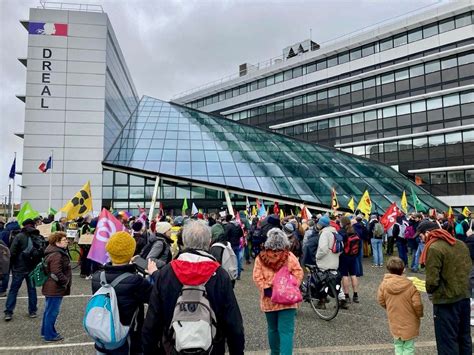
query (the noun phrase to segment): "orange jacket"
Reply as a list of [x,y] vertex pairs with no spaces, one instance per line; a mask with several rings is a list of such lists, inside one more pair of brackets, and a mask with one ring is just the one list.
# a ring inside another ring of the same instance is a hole
[[[255,264],[253,272],[253,279],[260,292],[260,307],[263,312],[267,312],[276,311],[284,309],[298,308],[298,304],[288,305],[276,304],[272,302],[270,297],[265,297],[263,291],[266,288],[272,287],[272,283],[276,272],[270,268],[266,267],[262,262],[258,256],[255,261]],[[295,276],[299,283],[303,280],[304,273],[297,258],[290,251],[288,258],[288,268],[291,274]]]

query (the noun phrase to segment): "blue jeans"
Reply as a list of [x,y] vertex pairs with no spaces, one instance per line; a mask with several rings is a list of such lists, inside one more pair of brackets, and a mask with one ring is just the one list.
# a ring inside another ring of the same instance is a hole
[[6,273],[5,275],[4,273],[0,279],[0,293],[6,292],[7,291],[10,277],[9,278],[9,273]]
[[373,253],[373,263],[376,265],[383,265],[383,255],[382,246],[383,240],[381,239],[372,238],[371,240],[371,244]]
[[240,246],[235,247],[233,246],[232,248],[237,258],[238,266],[238,273],[237,277],[240,278],[241,273],[242,269],[242,259],[241,250]]
[[397,247],[400,260],[401,259],[402,259],[405,265],[405,267],[408,267],[408,258],[407,251],[408,253],[407,247],[407,243],[399,240],[397,240]]
[[63,298],[62,296],[57,297],[53,297],[45,296],[45,307],[42,322],[41,332],[41,336],[46,340],[52,340],[59,336],[55,328],[55,324],[60,310],[60,308]]
[[[417,247],[416,253],[414,257],[414,265],[413,267],[412,265],[412,270],[418,270],[419,264],[419,259],[424,248],[424,244],[421,240],[419,244],[418,245],[418,249]],[[413,265],[413,263],[411,264]]]
[[291,355],[293,348],[294,324],[296,309],[284,309],[284,310],[268,312],[265,313],[268,327],[268,338],[271,351],[271,355]]
[[37,298],[36,289],[28,277],[28,274],[13,274],[10,289],[7,297],[5,309],[5,314],[13,314],[16,304],[18,292],[22,284],[23,280],[27,281],[26,282],[28,294],[28,309],[30,314],[37,312]]

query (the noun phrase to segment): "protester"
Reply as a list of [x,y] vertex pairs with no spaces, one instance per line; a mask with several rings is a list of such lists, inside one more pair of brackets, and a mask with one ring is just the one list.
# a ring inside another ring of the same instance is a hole
[[256,259],[253,274],[253,279],[260,292],[260,308],[266,314],[268,338],[272,354],[291,354],[293,347],[294,325],[296,310],[298,307],[298,303],[286,305],[272,302],[272,285],[275,275],[283,266],[287,266],[289,271],[297,280],[299,285],[304,275],[303,271],[295,255],[290,250],[290,242],[286,234],[277,228],[273,228],[267,234],[267,239],[265,243],[265,250],[260,253]]
[[[349,294],[349,286],[352,285],[353,294],[352,301],[355,303],[359,303],[358,290],[359,283],[357,275],[357,261],[358,255],[352,255],[349,253],[349,238],[354,236],[356,234],[349,218],[344,216],[340,219],[341,227],[339,233],[343,238],[344,246],[347,247],[348,252],[344,251],[339,257],[339,271],[342,277],[342,286],[346,301],[345,305],[351,301]],[[360,251],[357,248],[357,254]],[[358,240],[356,244],[360,244]]]
[[33,243],[33,238],[43,238],[39,235],[39,231],[35,229],[35,223],[32,219],[28,219],[23,222],[23,227],[20,233],[14,237],[10,247],[11,257],[12,280],[5,305],[5,312],[4,320],[9,321],[12,319],[17,299],[18,292],[24,279],[27,286],[28,294],[28,310],[30,318],[37,318],[37,298],[36,289],[31,280],[29,279],[28,274],[33,270],[36,265],[31,263],[26,257],[23,252]]
[[[409,252],[409,253],[412,257],[412,260],[410,265],[410,269],[416,269],[417,265],[415,265],[416,261],[416,253],[418,249],[418,246],[421,240],[419,236],[415,234],[412,239],[408,236],[405,236],[407,240],[407,245]],[[411,223],[409,220],[409,226],[411,225],[414,232],[416,232],[418,225],[423,221],[424,217],[422,213],[414,213],[411,219]],[[408,268],[408,263],[407,266]]]
[[[136,249],[134,253],[134,255],[140,255],[141,252],[146,245],[148,241],[148,237],[146,232],[144,229],[143,223],[141,221],[137,221],[132,224],[132,230],[133,234],[132,235],[136,242]],[[155,231],[156,229],[156,224],[155,226]]]
[[417,234],[426,244],[420,259],[420,264],[426,267],[426,290],[433,304],[434,322],[435,332],[438,354],[442,355],[459,354],[472,354],[472,344],[470,326],[470,306],[469,277],[472,267],[472,263],[467,245],[456,239],[447,232],[439,227],[436,223],[429,221],[422,221],[417,228]]
[[369,236],[371,233],[371,243],[373,255],[373,262],[372,267],[383,267],[383,252],[382,248],[384,235],[384,229],[382,225],[379,221],[377,215],[372,215],[371,219],[369,223]]
[[402,259],[397,257],[390,257],[387,263],[387,269],[390,274],[385,274],[384,278],[378,289],[377,296],[378,302],[382,307],[386,309],[391,333],[394,339],[395,355],[415,354],[414,338],[419,335],[420,319],[423,315],[423,305],[421,301],[421,296],[419,292],[410,280],[403,276],[405,265]]
[[234,252],[237,257],[238,263],[238,273],[237,280],[241,280],[240,279],[242,268],[242,259],[241,250],[242,252],[241,243],[241,239],[243,236],[243,232],[241,227],[238,221],[231,215],[227,215],[226,220],[227,224],[224,226],[225,236],[225,240],[230,243]]
[[42,293],[45,297],[45,306],[42,323],[41,331],[41,335],[46,342],[53,342],[63,340],[63,337],[56,331],[55,324],[60,311],[61,304],[64,296],[70,295],[72,276],[69,253],[67,252],[68,242],[65,232],[55,232],[47,238],[49,244],[45,251],[45,261],[48,278],[42,288]]
[[357,259],[357,268],[356,272],[357,272],[356,276],[361,277],[363,276],[363,264],[362,262],[364,257],[368,256],[368,249],[369,251],[368,242],[369,242],[368,231],[363,221],[364,217],[361,213],[355,217],[355,222],[353,225],[354,230],[360,239],[360,245],[359,256]]
[[402,216],[396,217],[396,222],[393,226],[392,231],[393,238],[394,238],[396,243],[399,256],[399,258],[403,261],[404,265],[408,265],[408,255],[407,240],[405,237],[405,225],[403,224],[403,220]]
[[[20,226],[14,217],[11,217],[7,222],[4,228],[0,233],[0,239],[9,249],[11,240],[18,234],[21,230]],[[0,297],[4,297],[7,295],[6,291],[7,291],[10,279],[10,275],[8,271],[1,276],[0,281]],[[11,265],[11,260],[10,263]]]
[[468,234],[466,234],[470,227],[466,217],[462,214],[458,214],[457,220],[455,224],[455,237],[460,240],[464,242],[466,241],[467,235]]
[[284,225],[283,230],[287,236],[290,244],[289,250],[298,258],[300,258],[302,251],[301,244],[294,226],[292,223],[289,222]]
[[104,272],[105,278],[108,284],[124,273],[131,273],[124,280],[114,287],[117,299],[121,325],[130,326],[129,341],[125,342],[120,348],[109,351],[101,348],[99,344],[94,344],[98,354],[123,355],[131,353],[135,354],[142,353],[141,329],[143,324],[144,307],[144,303],[148,303],[152,288],[152,283],[158,276],[156,265],[153,261],[149,261],[147,271],[151,276],[151,280],[144,278],[136,273],[137,270],[134,264],[130,263],[136,247],[136,243],[132,236],[125,231],[113,233],[106,245],[106,249],[112,262],[105,265],[103,271],[98,271],[93,275],[92,282],[92,293],[95,293],[101,286],[101,273]]
[[314,221],[310,220],[308,223],[308,228],[305,233],[303,241],[303,250],[302,265],[315,265],[316,263],[315,257],[319,242],[319,232]]
[[156,235],[149,235],[148,242],[146,246],[142,250],[140,256],[146,260],[150,259],[154,261],[159,269],[171,261],[172,257],[171,246],[173,242],[171,239],[171,224],[167,222],[158,222],[156,225]]
[[148,311],[143,328],[143,345],[145,354],[171,353],[174,346],[173,337],[169,330],[173,317],[176,303],[184,285],[196,286],[204,285],[206,290],[206,296],[215,315],[217,322],[217,333],[211,354],[225,354],[225,341],[227,345],[227,351],[231,354],[244,354],[244,334],[243,323],[238,304],[227,272],[223,270],[208,251],[211,240],[210,229],[202,223],[197,221],[190,221],[184,227],[182,236],[184,249],[177,258],[160,270],[151,295]]

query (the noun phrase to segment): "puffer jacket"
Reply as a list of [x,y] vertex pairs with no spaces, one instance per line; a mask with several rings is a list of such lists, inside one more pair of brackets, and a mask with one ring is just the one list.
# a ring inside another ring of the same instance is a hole
[[177,258],[160,270],[157,281],[155,283],[150,299],[148,311],[142,331],[143,347],[145,354],[167,354],[171,353],[172,340],[169,331],[174,309],[182,288],[183,284],[192,285],[199,285],[205,283],[208,300],[216,316],[217,324],[217,333],[211,355],[225,353],[225,342],[227,342],[227,350],[229,354],[244,354],[244,348],[245,340],[244,335],[243,322],[238,304],[227,272],[223,269],[219,265],[209,253],[197,250],[185,250]]
[[337,270],[339,265],[339,255],[342,253],[333,253],[331,249],[333,246],[335,241],[335,237],[333,233],[336,233],[336,229],[330,226],[322,229],[320,233],[318,248],[316,254],[316,263],[319,268],[323,270]]
[[4,229],[0,232],[0,238],[9,248],[10,246],[10,235],[13,231],[17,231],[19,232],[21,228],[17,221],[13,221],[15,222],[10,222],[6,224]]
[[419,335],[420,319],[423,315],[423,305],[421,301],[421,297],[419,292],[410,280],[403,276],[392,274],[385,274],[384,278],[378,289],[377,297],[380,305],[386,309],[389,322],[389,327],[394,339],[410,340]]
[[24,250],[28,247],[28,239],[33,237],[34,235],[39,236],[39,231],[34,228],[30,227],[26,227],[21,230],[21,232],[15,236],[12,242],[10,247],[11,257],[10,262],[11,268],[13,273],[20,274],[26,274],[32,271],[32,269],[35,267],[28,264],[22,254]]
[[243,233],[242,229],[237,221],[234,220],[225,225],[224,230],[225,237],[226,241],[230,242],[232,247],[234,248],[240,246],[240,239],[243,235]]
[[42,294],[45,296],[65,296],[70,294],[72,274],[69,255],[65,250],[54,245],[48,245],[45,251],[45,255],[46,269],[50,276],[42,287]]
[[171,248],[172,240],[166,236],[162,234],[157,233],[156,235],[149,235],[147,244],[142,250],[140,256],[145,259],[152,259],[157,265],[159,269],[171,261],[172,257]]

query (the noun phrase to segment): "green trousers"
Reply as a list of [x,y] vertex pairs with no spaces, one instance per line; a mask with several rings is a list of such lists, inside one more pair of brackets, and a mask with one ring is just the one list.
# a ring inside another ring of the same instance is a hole
[[296,309],[286,309],[278,311],[268,312],[265,313],[268,327],[268,337],[271,350],[271,355],[291,355],[293,348],[294,324]]
[[395,353],[397,355],[414,355],[415,353],[414,339],[412,339],[404,341],[399,338],[400,339],[394,339]]

